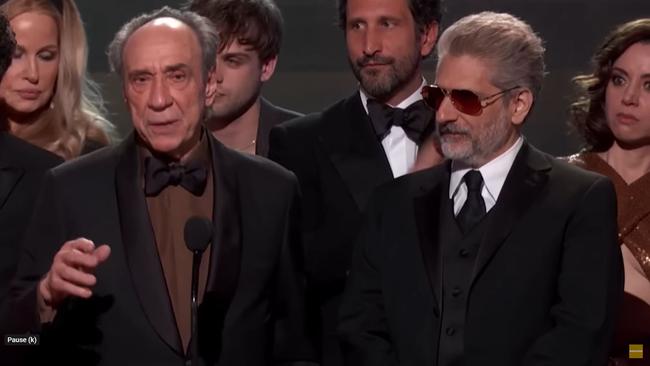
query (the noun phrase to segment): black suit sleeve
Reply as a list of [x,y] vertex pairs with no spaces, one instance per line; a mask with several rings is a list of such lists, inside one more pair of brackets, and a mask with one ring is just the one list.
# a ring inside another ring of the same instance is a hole
[[[317,297],[327,298],[335,294],[338,295],[343,287],[349,267],[352,241],[348,238],[354,223],[347,221],[349,212],[336,201],[338,197],[332,195],[330,186],[327,193],[325,185],[329,182],[329,178],[323,175],[323,164],[313,145],[319,142],[303,130],[295,128],[289,129],[282,125],[271,129],[269,158],[293,172],[298,178],[302,195],[301,228],[305,261],[310,291],[317,291]],[[302,121],[298,123],[308,123],[312,121]]]
[[36,296],[38,283],[49,270],[54,256],[65,240],[64,229],[64,210],[56,192],[56,183],[51,172],[46,175],[32,218],[25,235],[24,245],[19,262],[17,272],[10,291],[10,307],[11,311],[9,324],[13,333],[39,332],[41,329]]
[[382,256],[381,229],[381,211],[378,207],[377,200],[380,194],[375,194],[369,205],[364,225],[357,240],[350,273],[339,312],[340,320],[338,330],[346,365],[355,366],[394,366],[398,364],[395,352],[390,335],[383,298],[381,279],[381,266],[385,261]]
[[274,356],[278,365],[311,365],[316,358],[313,340],[308,331],[305,307],[304,289],[305,285],[304,267],[302,263],[302,251],[299,227],[300,212],[299,207],[299,191],[296,183],[288,214],[287,223],[284,238],[276,283],[275,304],[276,321],[275,326]]
[[[41,324],[37,300],[37,289],[39,281],[50,268],[52,259],[56,252],[63,243],[63,213],[60,202],[56,197],[53,177],[51,173],[46,173],[40,195],[36,202],[34,213],[25,233],[25,237],[16,274],[10,288],[7,312],[0,321],[0,330],[2,334],[41,334],[46,328]],[[37,361],[44,346],[45,339],[41,336],[41,345],[37,347],[0,347],[0,358],[3,365],[42,364],[42,360]]]
[[600,366],[606,364],[613,326],[623,293],[622,261],[620,249],[617,243],[616,198],[613,186],[609,180],[600,177],[586,192],[567,225],[564,234],[564,250],[558,282],[558,301],[550,310],[555,325],[536,340],[528,351],[523,365],[530,366],[552,365],[580,366]]

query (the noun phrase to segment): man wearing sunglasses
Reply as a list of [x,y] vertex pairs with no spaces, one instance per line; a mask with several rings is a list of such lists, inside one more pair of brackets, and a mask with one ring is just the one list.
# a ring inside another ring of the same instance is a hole
[[380,187],[370,201],[365,225],[360,235],[341,308],[339,329],[349,365],[496,365],[502,366],[563,365],[605,365],[614,316],[622,294],[622,266],[616,238],[616,207],[613,186],[607,178],[571,167],[534,148],[521,136],[521,129],[540,91],[544,72],[542,41],[526,23],[510,15],[485,12],[463,18],[448,28],[439,39],[436,85],[424,88],[425,100],[435,111],[442,152],[450,161]]
[[350,66],[360,85],[352,95],[321,112],[280,125],[271,131],[269,157],[293,171],[298,177],[303,195],[303,224],[305,263],[309,278],[308,288],[315,311],[313,318],[322,336],[322,364],[326,366],[342,364],[335,327],[338,319],[338,306],[349,268],[353,245],[361,223],[362,212],[373,189],[380,184],[407,173],[413,168],[419,151],[427,149],[422,146],[433,126],[431,110],[424,105],[420,92],[424,82],[421,71],[421,61],[431,53],[436,41],[441,8],[438,0],[342,0],[338,3],[340,26],[344,30]]

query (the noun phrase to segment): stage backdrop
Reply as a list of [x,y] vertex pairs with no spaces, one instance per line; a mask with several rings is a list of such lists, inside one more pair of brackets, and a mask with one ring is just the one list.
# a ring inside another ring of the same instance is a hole
[[[640,17],[650,17],[650,0],[447,0],[442,24],[443,28],[464,15],[486,10],[509,12],[527,21],[545,41],[547,52],[546,60],[548,72],[541,97],[537,102],[532,116],[525,126],[525,133],[529,141],[551,153],[561,155],[569,154],[579,148],[578,140],[567,128],[567,110],[575,90],[570,81],[572,75],[589,70],[589,59],[606,33],[619,23]],[[356,88],[356,82],[349,69],[346,56],[343,33],[336,25],[336,0],[276,0],[283,13],[285,21],[285,34],[278,69],[274,77],[264,88],[263,94],[276,104],[307,113],[317,111],[351,93]],[[112,121],[117,125],[122,137],[130,131],[130,123],[124,107],[118,78],[110,73],[106,59],[106,47],[121,24],[136,15],[165,5],[180,6],[184,1],[128,0],[105,1],[77,0],[87,30],[90,48],[89,68],[95,80],[100,83]],[[428,80],[434,80],[434,59],[426,61],[425,68]]]

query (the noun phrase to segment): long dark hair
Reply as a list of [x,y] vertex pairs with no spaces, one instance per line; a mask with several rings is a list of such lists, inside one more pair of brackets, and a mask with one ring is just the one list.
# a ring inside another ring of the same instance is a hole
[[577,85],[581,93],[578,99],[571,106],[571,123],[584,140],[588,151],[600,152],[605,151],[611,147],[614,141],[614,137],[607,123],[604,107],[605,101],[605,91],[611,77],[612,67],[616,60],[631,46],[639,42],[650,42],[650,18],[643,18],[622,24],[609,34],[592,59],[594,70],[591,74],[575,76],[572,81]]

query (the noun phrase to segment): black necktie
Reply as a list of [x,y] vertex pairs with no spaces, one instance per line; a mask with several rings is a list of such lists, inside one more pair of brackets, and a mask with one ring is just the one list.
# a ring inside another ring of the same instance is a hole
[[370,98],[367,103],[368,112],[377,136],[381,140],[388,135],[392,126],[398,126],[403,128],[409,139],[417,143],[421,143],[434,125],[430,122],[433,116],[433,111],[421,100],[412,104],[405,109],[394,108]]
[[198,196],[202,194],[205,188],[207,181],[207,170],[200,161],[192,161],[185,165],[173,162],[169,164],[155,157],[147,157],[145,161],[145,192],[146,196],[156,196],[166,187],[170,185],[181,186],[194,195]]
[[479,170],[471,170],[462,177],[468,189],[467,198],[456,218],[459,225],[463,233],[468,233],[482,218],[486,213],[486,208],[484,200],[481,194],[483,179]]

